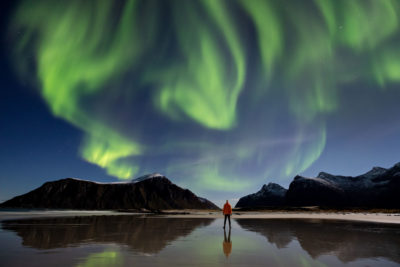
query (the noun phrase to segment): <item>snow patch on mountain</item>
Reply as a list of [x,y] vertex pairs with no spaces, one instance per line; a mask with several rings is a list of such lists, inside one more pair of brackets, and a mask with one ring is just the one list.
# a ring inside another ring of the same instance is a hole
[[255,192],[255,196],[259,196],[267,194],[280,196],[284,196],[286,192],[286,189],[279,185],[275,183],[269,183],[267,186],[265,183],[261,189],[261,190],[256,193]]
[[140,182],[146,180],[156,178],[165,178],[165,176],[159,173],[151,173],[153,174],[148,174],[144,175],[132,180],[131,182],[134,183]]
[[376,177],[381,175],[387,171],[387,169],[386,168],[378,167],[373,167],[370,171],[362,175],[360,175],[360,176],[371,179],[376,178]]
[[204,198],[200,197],[197,198],[203,203],[206,203],[208,200]]
[[98,184],[126,184],[132,182],[128,180],[129,181],[125,181],[111,182],[102,182],[87,180],[79,178],[72,177],[68,177],[70,178],[66,178],[69,179],[79,181],[88,182]]
[[360,190],[373,187],[382,185],[387,183],[388,181],[385,180],[381,181],[376,180],[376,178],[380,177],[385,174],[389,170],[381,167],[373,167],[371,170],[364,174],[355,177],[349,176],[334,175],[324,172],[320,172],[316,178],[303,178],[306,179],[311,179],[315,181],[331,187],[341,188],[342,189],[352,191]]

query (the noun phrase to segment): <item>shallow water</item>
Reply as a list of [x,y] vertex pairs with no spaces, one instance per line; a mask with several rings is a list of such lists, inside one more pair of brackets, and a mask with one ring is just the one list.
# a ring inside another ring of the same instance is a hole
[[237,219],[232,221],[232,230],[224,233],[222,219],[177,218],[153,216],[124,216],[97,216],[9,220],[1,222],[0,239],[0,266],[7,266],[220,266],[396,266],[400,266],[400,227],[396,225],[343,221],[283,219]]

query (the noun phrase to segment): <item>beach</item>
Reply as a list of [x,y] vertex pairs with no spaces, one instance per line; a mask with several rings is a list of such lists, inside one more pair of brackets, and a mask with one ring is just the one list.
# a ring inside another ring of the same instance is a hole
[[[233,212],[232,219],[304,219],[327,220],[334,220],[357,221],[383,223],[400,224],[400,213],[376,212],[369,212],[365,211],[357,212],[337,211],[333,212],[315,211],[304,211],[300,212],[282,211],[245,211],[241,212]],[[169,210],[158,213],[129,212],[113,211],[101,211],[79,210],[43,210],[37,211],[34,210],[30,211],[0,211],[0,220],[39,218],[64,217],[87,216],[118,216],[125,215],[148,216],[179,218],[202,218],[215,219],[222,218],[222,213],[218,211],[186,210]]]
[[184,266],[259,266],[267,264],[271,266],[340,266],[344,264],[348,266],[398,266],[400,262],[400,213],[296,211],[250,211],[232,212],[232,228],[223,229],[223,218],[220,211],[178,210],[160,211],[156,213],[147,213],[112,211],[42,210],[20,211],[4,211],[0,212],[0,264],[4,266]]

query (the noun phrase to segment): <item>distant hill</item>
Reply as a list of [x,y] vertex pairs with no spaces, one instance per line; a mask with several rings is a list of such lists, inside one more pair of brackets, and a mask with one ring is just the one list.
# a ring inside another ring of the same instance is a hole
[[[267,190],[268,186],[264,186],[259,192],[241,198],[235,207],[252,207],[293,206],[319,206],[337,208],[400,208],[400,201],[397,200],[400,193],[400,163],[398,163],[391,168],[387,169],[379,167],[375,167],[367,173],[355,177],[347,176],[334,175],[322,172],[316,177],[312,178],[300,176],[296,176],[283,196],[283,190],[279,190],[280,194],[274,194],[274,189]],[[275,188],[278,188],[276,184]]]
[[140,177],[130,182],[108,183],[100,183],[72,178],[67,178],[51,182],[47,182],[40,187],[28,193],[13,198],[0,204],[1,208],[35,208],[58,209],[102,210],[135,209],[157,210],[180,209],[219,209],[216,205],[206,199],[198,197],[188,189],[183,189],[174,184],[164,176],[159,174],[151,174],[149,175]]
[[285,204],[285,196],[287,191],[288,190],[277,184],[273,183],[269,183],[268,185],[263,185],[263,187],[256,193],[248,195],[239,199],[238,204],[237,202],[236,207],[252,207],[275,206],[281,206]]

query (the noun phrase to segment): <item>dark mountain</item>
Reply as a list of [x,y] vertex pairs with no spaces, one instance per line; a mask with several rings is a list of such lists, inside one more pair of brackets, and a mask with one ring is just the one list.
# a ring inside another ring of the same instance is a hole
[[387,169],[379,167],[375,167],[367,173],[355,177],[347,176],[334,175],[322,172],[315,178],[296,176],[287,190],[275,184],[264,185],[262,189],[258,192],[241,198],[235,207],[240,207],[283,206],[319,206],[337,208],[400,208],[400,201],[397,200],[400,193],[400,163],[398,163],[391,168]]
[[364,174],[355,177],[347,176],[339,176],[321,172],[316,178],[309,178],[300,176],[296,176],[290,185],[286,195],[287,204],[293,206],[305,206],[312,205],[332,207],[353,207],[376,208],[400,208],[400,202],[397,200],[400,193],[400,162],[391,168],[387,169],[375,167],[370,171]]
[[256,193],[245,196],[239,199],[239,200],[235,207],[257,207],[276,206],[280,206],[285,204],[285,197],[287,189],[286,189],[279,185],[274,183],[270,183],[267,185],[263,185],[263,187]]
[[99,210],[134,209],[163,210],[172,209],[219,209],[213,203],[203,198],[198,197],[188,189],[183,189],[174,184],[164,176],[157,174],[150,174],[152,175],[143,176],[130,182],[122,183],[99,183],[71,178],[62,179],[57,181],[47,182],[40,187],[26,194],[15,197],[1,204],[0,207],[7,208],[31,208],[64,209]]

